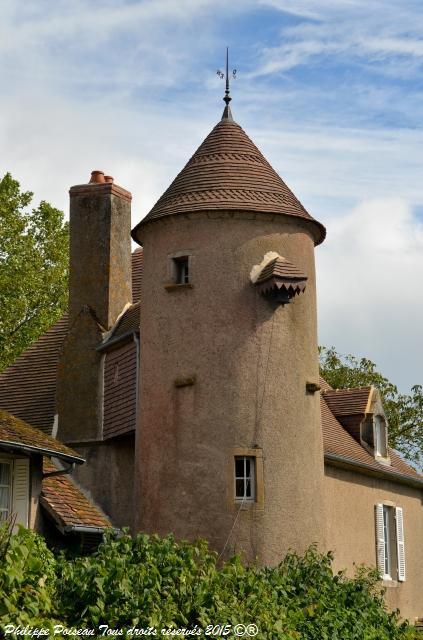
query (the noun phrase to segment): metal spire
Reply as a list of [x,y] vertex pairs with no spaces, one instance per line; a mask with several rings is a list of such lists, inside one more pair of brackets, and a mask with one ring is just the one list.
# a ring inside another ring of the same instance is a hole
[[[229,69],[229,63],[228,46],[226,49],[226,71],[225,75],[221,70],[216,71],[220,78],[226,78],[226,82],[225,95],[223,99],[226,105],[223,112],[222,119],[233,120],[231,110],[229,104],[232,99],[230,95]],[[235,80],[236,74],[236,69],[232,69],[232,76]]]

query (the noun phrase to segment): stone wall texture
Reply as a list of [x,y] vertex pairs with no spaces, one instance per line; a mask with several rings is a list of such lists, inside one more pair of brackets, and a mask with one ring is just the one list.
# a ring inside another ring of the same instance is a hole
[[[173,531],[177,537],[193,539],[199,536],[209,539],[213,548],[224,555],[242,551],[246,560],[269,564],[278,563],[290,547],[301,551],[314,541],[324,547],[325,529],[322,434],[318,394],[306,394],[306,381],[318,381],[314,244],[307,222],[267,214],[216,212],[173,217],[144,225],[141,233],[144,252],[141,322],[140,419],[137,435],[135,492],[137,529],[164,534]],[[286,307],[276,306],[260,296],[250,281],[250,270],[271,250],[290,260],[308,276],[306,291]],[[233,496],[233,457],[235,448],[259,448],[263,451],[264,503],[240,509]],[[190,256],[190,277],[192,288],[168,288],[171,256],[185,254]],[[195,385],[176,388],[175,379],[195,377]]]

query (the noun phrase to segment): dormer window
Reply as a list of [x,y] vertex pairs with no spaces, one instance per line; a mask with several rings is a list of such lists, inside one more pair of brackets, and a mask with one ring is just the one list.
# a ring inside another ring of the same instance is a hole
[[189,261],[188,256],[183,256],[181,257],[173,258],[174,268],[174,280],[176,284],[189,284]]
[[387,434],[386,423],[384,419],[381,415],[376,415],[374,419],[374,446],[375,456],[386,458],[387,456]]

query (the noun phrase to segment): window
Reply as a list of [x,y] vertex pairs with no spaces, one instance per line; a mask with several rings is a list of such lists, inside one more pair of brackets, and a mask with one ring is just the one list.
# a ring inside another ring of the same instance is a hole
[[1,461],[0,464],[0,522],[7,520],[11,512],[12,490],[12,464],[9,462]]
[[189,284],[189,263],[188,256],[182,256],[184,257],[173,258],[174,268],[174,279],[176,284]]
[[373,417],[369,416],[361,423],[361,437],[365,444],[367,444],[372,451],[374,448],[374,434]]
[[29,458],[14,458],[6,456],[0,460],[0,522],[7,520],[11,514],[16,518],[15,525],[21,524],[28,528],[29,504]]
[[403,512],[402,508],[393,506],[386,504],[378,504],[376,507],[376,527],[377,549],[377,562],[378,568],[384,580],[392,580],[405,581],[405,552],[404,541]]
[[374,419],[375,429],[375,455],[386,458],[387,456],[387,445],[386,428],[386,424],[384,419],[381,415],[376,415]]
[[391,508],[385,505],[383,507],[383,522],[384,544],[384,559],[383,566],[384,576],[391,577],[392,548],[391,531],[392,531],[391,514]]
[[236,501],[255,501],[255,457],[245,456],[237,456],[235,459],[235,497]]

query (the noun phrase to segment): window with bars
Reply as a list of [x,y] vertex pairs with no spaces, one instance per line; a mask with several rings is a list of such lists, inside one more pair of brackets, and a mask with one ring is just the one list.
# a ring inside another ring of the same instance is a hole
[[11,512],[12,490],[12,463],[5,461],[0,461],[0,522],[7,520]]
[[245,501],[254,502],[256,498],[255,477],[255,457],[251,456],[235,456],[235,501]]

